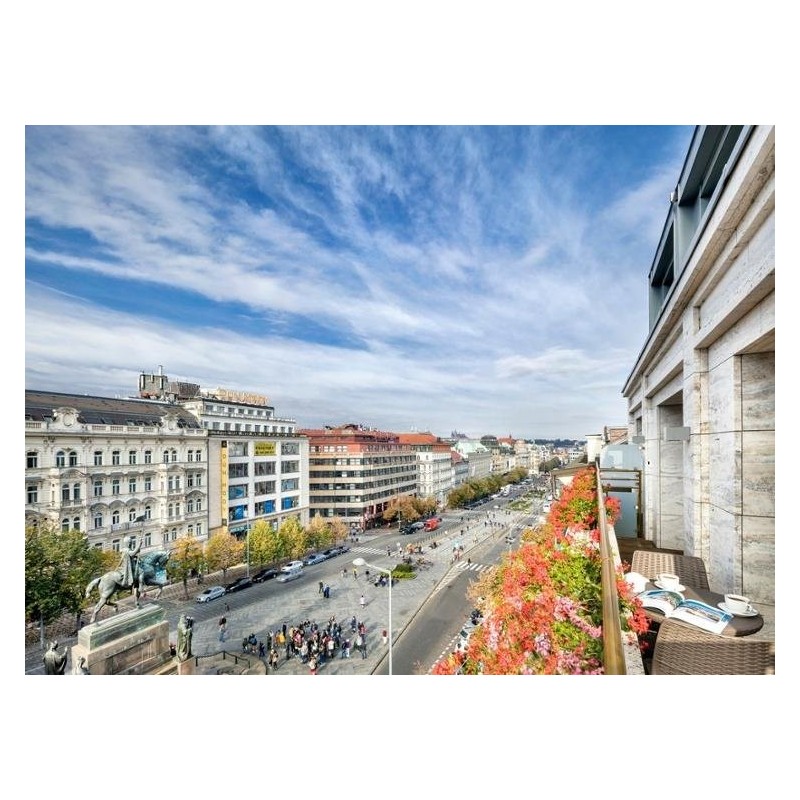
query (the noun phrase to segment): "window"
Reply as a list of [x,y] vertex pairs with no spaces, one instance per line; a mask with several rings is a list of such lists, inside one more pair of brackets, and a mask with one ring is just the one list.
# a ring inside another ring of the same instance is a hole
[[202,523],[197,523],[196,528],[196,534],[199,538],[201,536],[203,531],[202,527]]
[[78,457],[76,451],[70,451],[69,456],[69,466],[74,467],[78,465]]
[[169,451],[164,449],[163,454],[163,462],[168,464],[169,460]]
[[189,537],[193,537],[194,535],[194,526],[190,523],[187,528],[187,536]]
[[135,450],[130,450],[128,455],[129,459],[128,463],[130,464],[128,465],[135,465],[137,462],[137,454]]
[[80,516],[75,516],[73,519],[73,530],[78,531],[82,530],[81,529],[80,520]]
[[103,493],[103,483],[101,479],[96,479],[93,483],[93,497],[102,497]]
[[73,486],[73,500],[79,501],[81,497],[81,488],[80,484],[76,483]]
[[177,462],[177,452],[174,448],[171,451],[171,461],[173,462]]
[[119,450],[116,450],[112,451],[112,465],[116,466],[120,465],[120,457],[121,455]]
[[129,522],[134,522],[137,516],[137,513],[135,508],[131,507],[128,512]]
[[187,501],[187,513],[194,513],[195,507],[194,499],[190,497]]
[[151,533],[149,532],[144,534],[143,541],[143,546],[146,547],[150,547],[151,545]]
[[195,503],[196,511],[198,511],[198,512],[202,510],[202,499],[198,498]]
[[38,468],[38,453],[35,451],[28,451],[26,455],[26,460],[27,468],[29,469]]
[[148,475],[144,477],[144,489],[147,493],[148,492],[152,490],[152,477]]
[[102,451],[94,451],[93,456],[93,462],[95,466],[102,466],[103,462],[103,455]]
[[27,485],[27,504],[34,504],[38,502],[38,489],[36,485]]
[[167,509],[168,507],[168,518],[171,519],[174,517],[174,505],[171,503],[169,503]]
[[115,509],[112,513],[111,519],[112,525],[118,525],[120,522],[120,511]]
[[187,451],[187,461],[192,462],[194,459],[194,451],[190,449],[190,450]]
[[120,479],[114,478],[112,481],[112,495],[120,495]]
[[177,529],[173,528],[170,535],[171,541],[176,541],[177,537]]
[[61,488],[61,498],[62,502],[69,502],[70,498],[70,488],[68,484],[63,484]]
[[68,518],[64,518],[61,522],[61,531],[64,533],[69,532],[70,522]]
[[56,454],[56,467],[63,468],[65,465],[65,459],[66,457],[64,451],[58,451]]
[[147,464],[151,464],[152,462],[152,451],[148,449],[144,451],[144,463]]
[[187,475],[187,488],[193,488],[194,486],[194,474],[190,473],[188,474]]
[[145,520],[149,520],[151,519],[152,509],[150,505],[146,505],[144,511]]
[[195,460],[198,462],[202,461],[202,450],[197,449],[195,455]]
[[203,485],[202,480],[202,474],[198,472],[195,476],[195,485],[196,487],[200,487]]
[[98,529],[103,527],[103,516],[102,512],[97,511],[99,512],[95,512],[93,520],[94,529]]
[[129,485],[128,490],[130,494],[136,493],[137,489],[137,481],[136,477],[129,477]]
[[168,545],[169,541],[169,534],[165,531],[162,535],[162,541],[164,545]]

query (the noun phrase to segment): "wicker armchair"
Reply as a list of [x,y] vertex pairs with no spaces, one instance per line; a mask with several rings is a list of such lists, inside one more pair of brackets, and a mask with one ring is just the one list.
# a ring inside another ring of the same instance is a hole
[[635,550],[632,557],[631,570],[645,576],[652,581],[658,574],[666,572],[679,575],[682,582],[694,588],[710,590],[705,564],[702,559],[698,557],[647,550]]
[[757,639],[753,636],[731,637],[717,635],[678,621],[668,619],[660,624],[655,643],[650,674],[657,675],[758,675],[775,673],[774,642]]

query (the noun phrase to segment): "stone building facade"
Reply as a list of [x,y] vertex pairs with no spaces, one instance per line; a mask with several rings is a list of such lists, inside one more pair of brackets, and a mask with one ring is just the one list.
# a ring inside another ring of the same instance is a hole
[[705,559],[712,590],[743,593],[758,601],[774,604],[775,520],[775,131],[773,126],[701,126],[696,129],[681,174],[669,200],[669,212],[650,272],[650,331],[623,389],[628,406],[628,428],[631,439],[644,447],[644,535],[660,547],[678,549]]

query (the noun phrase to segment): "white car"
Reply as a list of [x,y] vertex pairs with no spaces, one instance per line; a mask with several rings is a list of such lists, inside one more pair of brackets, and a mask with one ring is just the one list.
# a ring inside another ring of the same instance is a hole
[[277,582],[283,583],[291,581],[300,578],[304,573],[302,568],[298,568],[288,572],[283,572],[276,578]]
[[222,596],[226,594],[225,588],[221,586],[212,586],[203,590],[203,592],[196,596],[195,600],[199,603],[204,603]]
[[303,565],[303,561],[299,560],[294,560],[283,566],[280,571],[283,573],[290,573],[296,570],[302,569]]

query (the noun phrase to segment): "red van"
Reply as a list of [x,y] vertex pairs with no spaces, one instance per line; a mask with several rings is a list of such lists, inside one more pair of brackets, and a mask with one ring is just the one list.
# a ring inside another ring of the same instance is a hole
[[439,519],[434,517],[427,520],[424,525],[424,529],[427,531],[432,531],[437,529],[439,525]]

